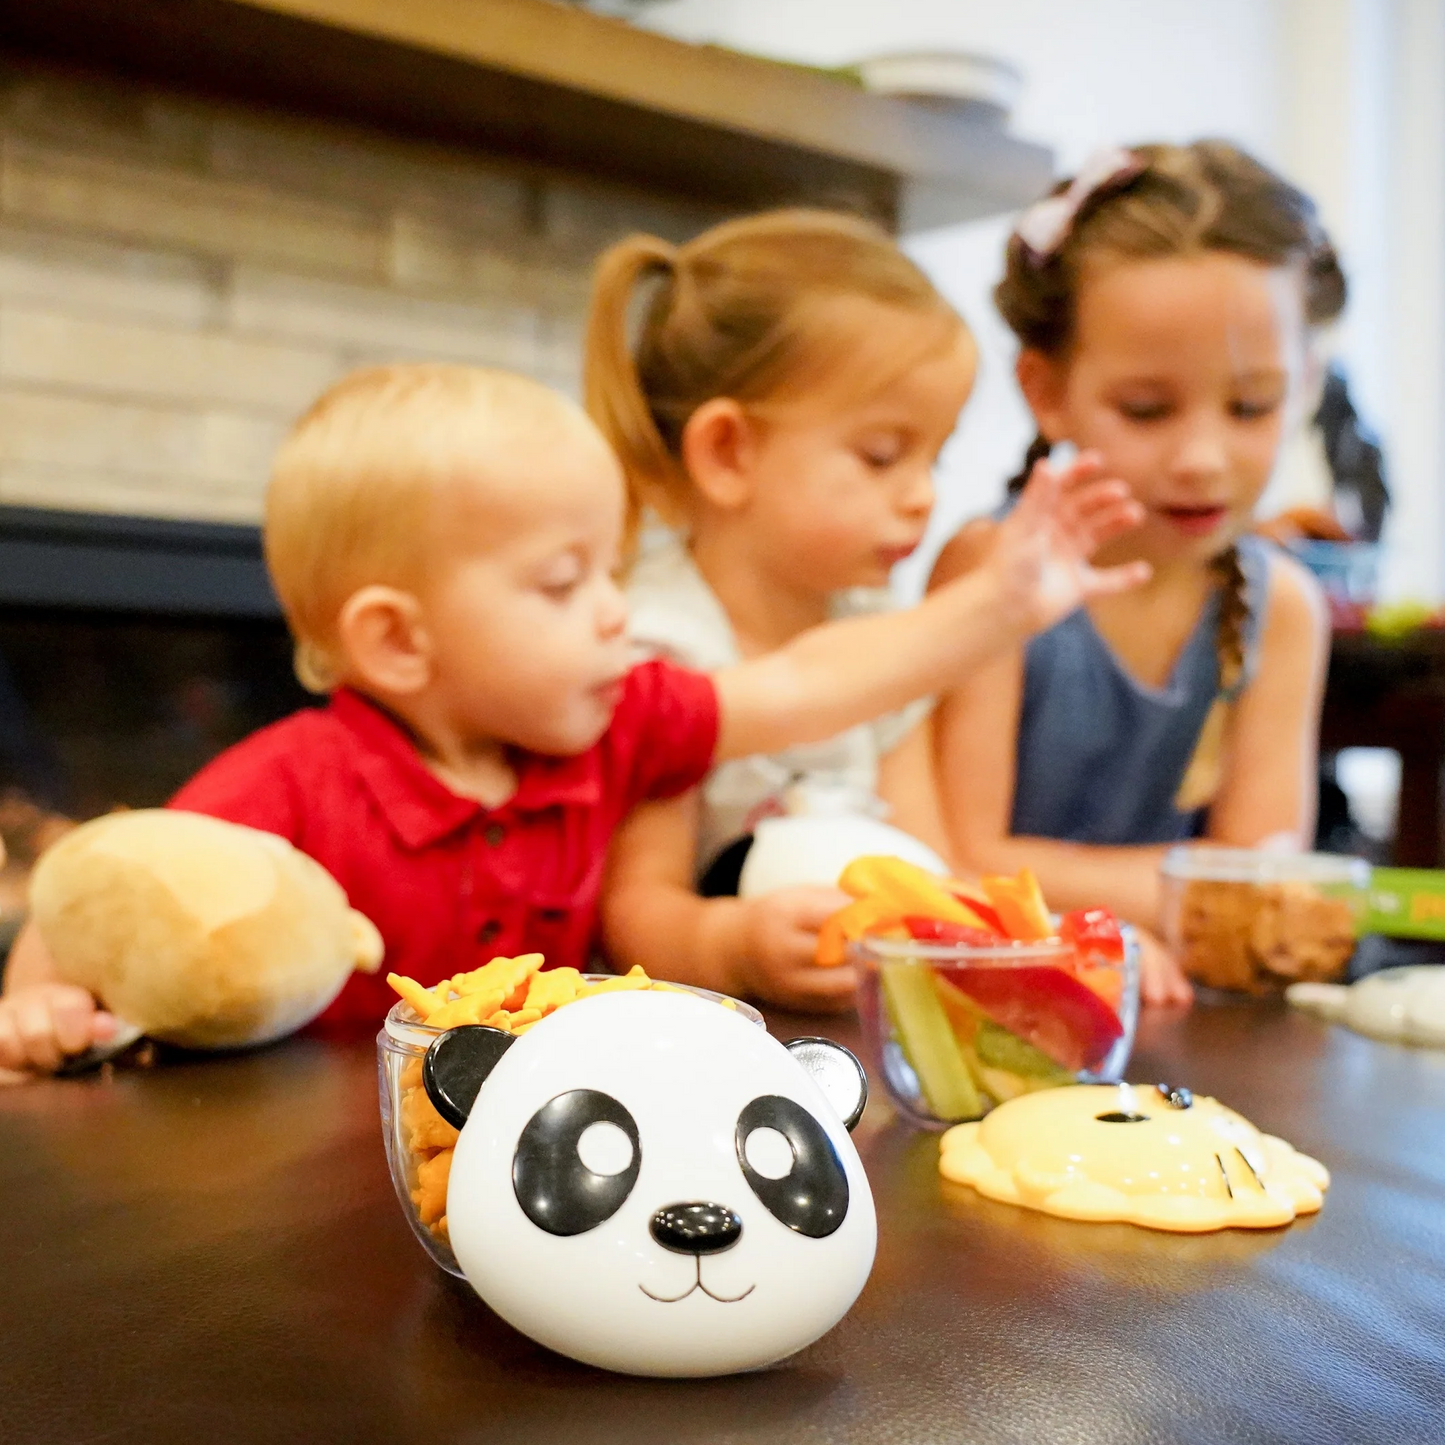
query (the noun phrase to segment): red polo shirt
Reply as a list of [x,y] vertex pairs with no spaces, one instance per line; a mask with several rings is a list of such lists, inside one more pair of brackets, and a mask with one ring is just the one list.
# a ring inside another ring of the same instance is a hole
[[395,999],[383,976],[390,969],[429,984],[502,955],[542,951],[550,965],[585,966],[595,940],[600,885],[609,841],[629,809],[644,799],[676,794],[699,782],[711,764],[718,732],[717,694],[707,676],[652,660],[630,672],[612,723],[593,749],[573,757],[523,755],[517,760],[518,788],[510,801],[495,810],[454,793],[425,767],[407,733],[384,711],[357,693],[341,689],[324,709],[304,710],[260,731],[217,757],[177,794],[169,805],[277,833],[324,865],[382,934],[387,950],[381,974],[354,974],[321,1020],[376,1026]]

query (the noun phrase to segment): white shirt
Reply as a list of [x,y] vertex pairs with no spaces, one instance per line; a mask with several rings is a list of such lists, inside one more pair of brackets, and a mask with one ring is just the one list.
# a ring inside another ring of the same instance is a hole
[[[901,711],[852,728],[825,741],[730,761],[715,767],[701,785],[701,815],[695,866],[699,878],[723,849],[739,838],[751,834],[758,820],[788,812],[783,794],[797,784],[844,788],[870,799],[876,796],[879,763],[929,711],[931,703],[924,699]],[[647,655],[660,655],[696,670],[713,672],[741,662],[731,622],[678,536],[660,530],[648,534],[627,586],[630,637]],[[829,612],[834,619],[891,610],[896,605],[887,589],[854,589],[834,595]]]

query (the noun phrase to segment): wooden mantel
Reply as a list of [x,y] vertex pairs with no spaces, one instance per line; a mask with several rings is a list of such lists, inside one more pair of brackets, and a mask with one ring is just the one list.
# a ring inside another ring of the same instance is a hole
[[941,107],[873,95],[824,75],[711,47],[687,44],[552,0],[54,0],[7,0],[0,12],[0,42],[6,49],[102,65],[215,93],[381,125],[403,132],[742,208],[798,201],[861,207],[906,230],[979,217],[1023,204],[1048,185],[1051,152]]

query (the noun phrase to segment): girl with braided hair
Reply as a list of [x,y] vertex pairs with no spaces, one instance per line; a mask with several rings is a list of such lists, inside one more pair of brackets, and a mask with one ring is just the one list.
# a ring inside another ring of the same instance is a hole
[[[1158,940],[1158,866],[1166,846],[1192,836],[1244,847],[1286,835],[1301,847],[1313,839],[1318,721],[1328,644],[1325,607],[1305,571],[1249,533],[1253,508],[1268,481],[1310,363],[1311,329],[1336,318],[1344,305],[1345,279],[1308,197],[1232,145],[1204,142],[1106,152],[1020,218],[994,298],[1020,344],[1016,375],[1039,428],[1023,475],[1061,443],[1070,443],[1127,482],[1147,514],[1140,528],[1108,545],[1100,559],[1149,562],[1151,581],[1131,593],[1096,598],[1020,649],[976,672],[937,709],[935,740],[943,806],[959,862],[990,873],[1033,867],[1056,908],[1109,905],[1145,933],[1143,988],[1147,1003],[1187,1003],[1190,986]],[[967,571],[989,556],[997,521],[969,523],[943,550],[931,586]]]

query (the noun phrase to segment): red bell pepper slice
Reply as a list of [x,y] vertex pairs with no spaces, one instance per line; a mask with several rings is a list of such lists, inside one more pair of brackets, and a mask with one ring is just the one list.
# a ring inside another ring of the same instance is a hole
[[1060,937],[1073,944],[1081,962],[1091,964],[1098,962],[1122,963],[1124,956],[1124,943],[1118,920],[1108,909],[1094,908],[1074,911],[1062,916],[1059,932]]
[[911,939],[945,945],[992,948],[1006,945],[1010,942],[1001,930],[997,933],[941,919],[913,915],[903,917],[903,923]]
[[970,896],[955,892],[954,896],[959,898],[982,922],[986,928],[995,931],[1002,939],[1008,939],[1008,934],[997,911],[988,904]]
[[1116,1013],[1091,989],[1064,968],[1048,965],[998,966],[938,963],[934,965],[939,974],[973,1001],[991,1020],[1027,1041],[1071,1072],[1097,1067],[1124,1030]]

